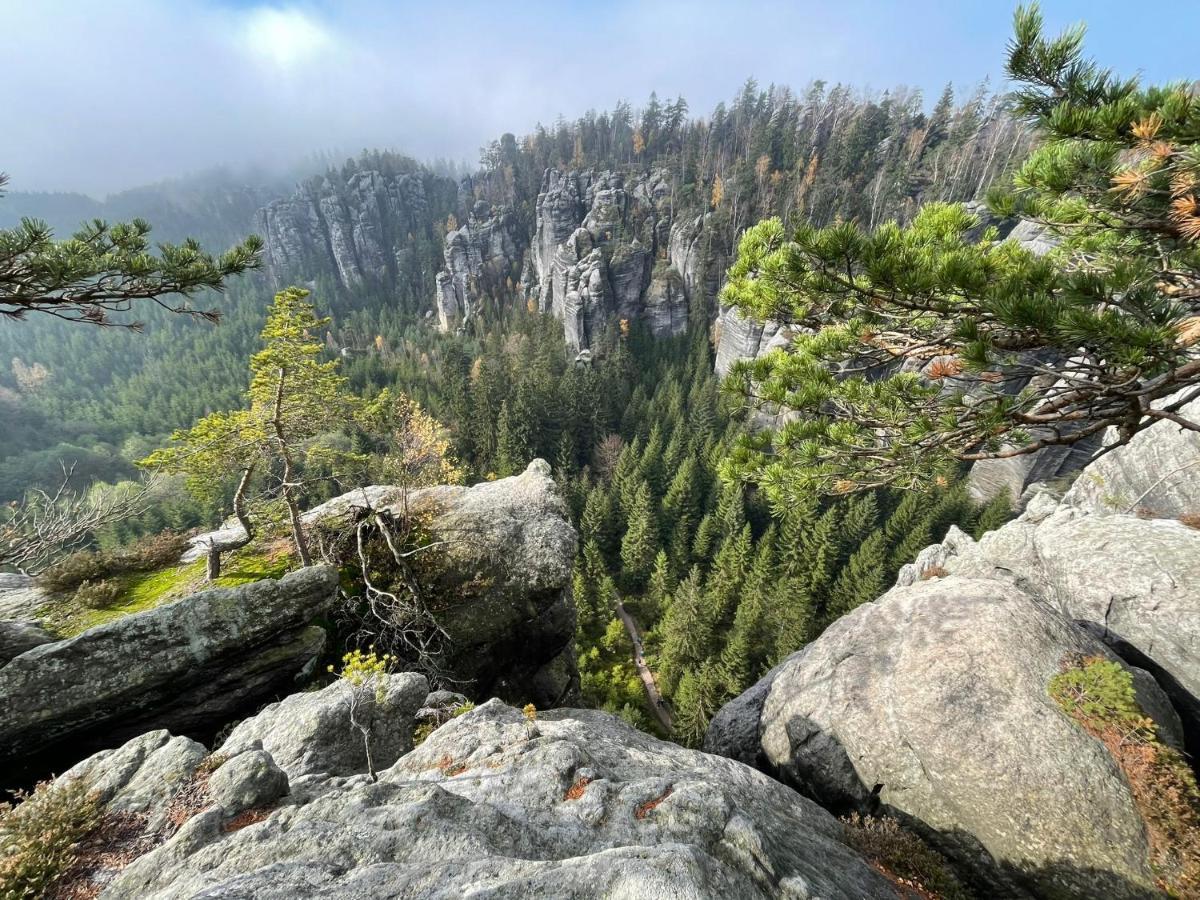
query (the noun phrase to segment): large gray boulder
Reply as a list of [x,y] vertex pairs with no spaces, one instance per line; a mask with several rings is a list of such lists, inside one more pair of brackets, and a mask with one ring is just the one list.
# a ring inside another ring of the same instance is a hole
[[118,748],[102,751],[80,762],[63,774],[63,779],[84,779],[107,811],[139,814],[147,818],[146,827],[151,833],[160,830],[167,823],[169,800],[191,783],[209,753],[202,744],[182,736],[172,736],[167,730],[157,730],[137,736]]
[[[1183,429],[1173,422],[1160,421],[1135,435],[1128,444],[1113,450],[1091,464],[1074,483],[1064,499],[1067,504],[1084,511],[1102,514],[1129,513],[1161,517],[1200,516],[1200,433]],[[1200,398],[1180,409],[1179,414],[1196,423],[1200,423]],[[1113,432],[1106,437],[1109,442],[1117,440]]]
[[0,668],[0,767],[33,763],[43,773],[58,753],[76,760],[88,749],[109,746],[150,729],[168,728],[178,733],[203,733],[240,714],[257,703],[294,687],[296,678],[309,669],[324,647],[325,631],[309,623],[331,608],[337,587],[337,572],[327,567],[311,567],[279,579],[203,591],[147,611],[105,623],[70,639],[37,645]]
[[310,895],[331,898],[587,897],[672,898],[692,897],[895,898],[894,887],[842,843],[842,825],[815,805],[741,764],[659,741],[602,712],[558,710],[532,720],[495,700],[443,726],[372,784],[366,777],[301,779],[264,820],[232,831],[215,812],[199,814],[166,843],[134,862],[107,887],[104,898],[287,898]]
[[495,696],[544,708],[568,703],[578,690],[578,674],[573,650],[575,610],[570,588],[577,538],[547,462],[535,459],[521,475],[467,487],[441,486],[408,492],[407,499],[398,487],[374,486],[350,492],[306,513],[305,522],[336,528],[366,506],[401,516],[405,509],[427,517],[429,538],[438,547],[417,557],[422,594],[446,635],[448,652],[442,663],[457,689],[477,699]]
[[[1039,596],[1066,616],[1084,625],[1132,664],[1153,672],[1178,708],[1193,747],[1200,738],[1200,532],[1173,519],[1145,519],[1131,515],[1093,515],[1068,502],[1059,503],[1048,493],[1037,496],[1022,516],[976,541],[954,529],[944,542],[921,551],[916,564],[901,571],[901,581],[915,581],[931,570],[975,578],[988,578],[1018,586]],[[1091,466],[1079,476],[1082,481],[1093,471]]]
[[[220,753],[231,756],[257,747],[267,751],[290,778],[313,774],[348,775],[367,771],[366,752],[362,735],[351,723],[349,685],[339,681],[320,690],[293,694],[238,724],[218,749]],[[429,693],[426,678],[416,673],[399,673],[388,676],[382,704],[376,704],[374,696],[366,696],[357,718],[371,726],[371,755],[376,770],[388,767],[412,747],[415,716]]]
[[[1105,645],[1046,602],[1010,583],[992,579],[937,578],[898,588],[850,613],[779,667],[757,691],[715,719],[707,747],[745,757],[753,753],[782,780],[833,808],[889,811],[912,823],[946,853],[988,882],[1016,890],[1021,883],[1046,896],[1141,896],[1155,889],[1146,830],[1127,780],[1103,744],[1080,728],[1047,693],[1050,680],[1073,658],[1112,655]],[[1150,677],[1138,671],[1135,682],[1143,708],[1157,717],[1165,734],[1178,741],[1178,724],[1164,695]],[[738,740],[758,709],[757,744],[747,747]]]
[[20,620],[0,619],[0,668],[12,659],[37,646],[55,641],[56,637],[34,621]]

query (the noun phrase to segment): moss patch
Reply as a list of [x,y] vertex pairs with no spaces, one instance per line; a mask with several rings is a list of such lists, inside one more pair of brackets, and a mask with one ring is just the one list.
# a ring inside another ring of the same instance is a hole
[[222,575],[209,585],[204,579],[206,562],[202,559],[186,565],[174,565],[145,572],[135,572],[113,576],[102,583],[115,587],[115,601],[100,608],[91,608],[72,596],[66,596],[57,604],[46,625],[62,637],[72,637],[90,628],[136,613],[142,612],[208,587],[233,587],[261,580],[281,577],[295,567],[291,553],[277,545],[248,547],[230,554],[223,560]]
[[1091,735],[1103,743],[1128,780],[1136,806],[1146,826],[1151,848],[1151,862],[1160,888],[1173,897],[1200,897],[1200,793],[1195,776],[1180,752],[1159,742],[1156,723],[1144,714],[1137,703],[1131,673],[1116,662],[1095,656],[1067,661],[1062,672],[1051,679],[1048,692],[1061,708]]
[[131,614],[148,610],[192,592],[203,582],[204,564],[202,560],[189,565],[173,567],[156,571],[119,576],[111,580],[119,586],[118,600],[113,604],[97,609],[88,608],[70,598],[65,599],[56,609],[48,624],[62,637],[71,637],[86,630]]

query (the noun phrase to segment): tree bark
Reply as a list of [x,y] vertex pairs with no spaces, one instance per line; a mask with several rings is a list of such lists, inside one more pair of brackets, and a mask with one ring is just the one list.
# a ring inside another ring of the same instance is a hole
[[283,396],[287,370],[281,367],[279,373],[272,422],[284,467],[282,476],[283,484],[283,496],[288,510],[294,544],[301,565],[306,567],[311,565],[311,556],[304,533],[299,507],[295,495],[294,466],[290,449],[282,424],[282,410]]

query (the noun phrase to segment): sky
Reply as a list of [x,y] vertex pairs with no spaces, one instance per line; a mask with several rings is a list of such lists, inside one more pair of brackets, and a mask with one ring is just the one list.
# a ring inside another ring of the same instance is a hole
[[[476,163],[481,145],[507,131],[522,134],[561,115],[570,119],[625,98],[638,107],[654,89],[661,99],[683,94],[696,117],[733,96],[747,77],[800,90],[815,78],[878,90],[902,84],[922,89],[933,100],[947,81],[967,89],[986,76],[1000,87],[1013,4],[1004,0],[907,0],[626,2],[513,0],[394,2],[379,0],[0,0],[0,58],[8,87],[0,136],[0,170],[10,173],[12,190],[76,190],[97,195],[223,165],[288,165],[320,151],[352,156],[363,148],[391,148],[425,160],[439,157]],[[1164,21],[1175,35],[1200,34],[1200,1],[1161,0],[1151,15],[1140,15],[1124,0],[1045,0],[1042,5],[1051,30],[1086,19],[1089,52],[1122,74],[1141,72],[1148,81],[1200,78],[1193,53],[1165,53]]]

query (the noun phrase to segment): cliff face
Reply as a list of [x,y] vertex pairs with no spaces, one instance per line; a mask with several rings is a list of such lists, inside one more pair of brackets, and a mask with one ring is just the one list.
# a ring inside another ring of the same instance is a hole
[[706,231],[707,216],[689,216],[676,221],[669,173],[659,170],[631,175],[605,170],[547,170],[535,202],[532,234],[524,235],[512,208],[477,202],[466,224],[445,236],[444,267],[437,276],[435,303],[440,327],[446,331],[461,327],[485,296],[505,295],[554,315],[563,322],[566,342],[574,350],[588,349],[603,326],[617,320],[645,321],[654,334],[667,337],[685,331],[691,299],[712,301],[728,259],[714,257]]
[[443,221],[454,207],[456,190],[453,182],[422,170],[403,172],[380,169],[338,174],[334,172],[302,183],[292,196],[274,201],[259,211],[255,226],[266,242],[266,260],[269,274],[276,284],[330,277],[344,290],[368,286],[388,288],[404,285],[420,291],[423,266],[419,242],[430,238],[435,222]]

